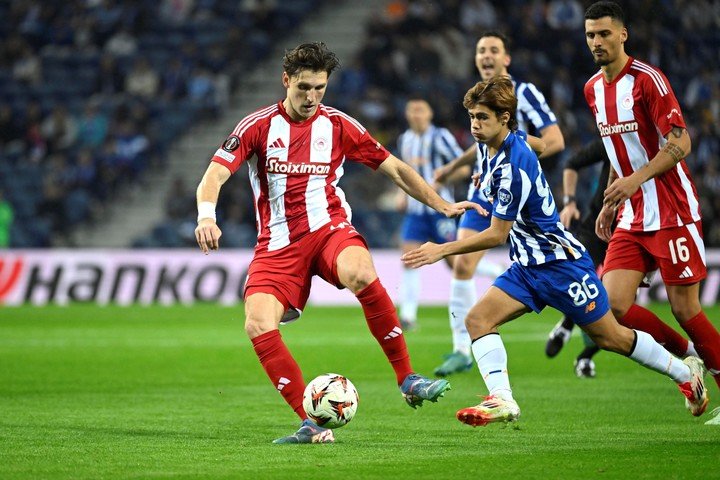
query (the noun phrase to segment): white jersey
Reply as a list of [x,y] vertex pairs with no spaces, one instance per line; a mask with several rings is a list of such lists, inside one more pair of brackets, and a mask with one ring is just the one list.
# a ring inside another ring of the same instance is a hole
[[[397,145],[400,158],[414,168],[429,184],[433,184],[433,172],[462,154],[463,150],[459,146],[454,136],[446,129],[431,125],[422,134],[409,129],[399,136]],[[409,196],[407,214],[437,213],[434,209]],[[443,186],[437,193],[448,202],[454,202],[454,197],[450,188]]]

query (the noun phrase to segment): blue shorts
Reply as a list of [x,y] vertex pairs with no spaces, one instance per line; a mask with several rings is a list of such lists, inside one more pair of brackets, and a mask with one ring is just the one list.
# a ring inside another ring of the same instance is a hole
[[468,210],[460,217],[459,228],[471,229],[479,232],[487,229],[490,225],[492,217],[492,203],[480,198],[477,194],[472,195],[469,200],[478,204],[490,213],[488,216],[483,216],[474,210]]
[[581,258],[576,260],[560,260],[536,266],[526,267],[514,262],[508,270],[495,280],[493,285],[538,313],[548,305],[562,312],[576,324],[580,326],[586,325],[598,320],[610,310],[607,293],[597,275],[590,256],[585,252]]
[[418,242],[422,243],[429,241],[440,244],[455,240],[457,231],[456,220],[437,213],[426,213],[422,214],[407,214],[404,219],[401,232],[401,238],[403,242]]

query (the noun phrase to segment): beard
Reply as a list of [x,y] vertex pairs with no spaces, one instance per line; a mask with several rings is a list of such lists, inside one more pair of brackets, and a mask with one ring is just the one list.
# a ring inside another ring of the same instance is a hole
[[611,63],[609,59],[605,58],[597,58],[597,56],[594,60],[594,63],[598,66],[603,66],[607,65]]
[[599,57],[593,53],[593,55],[594,63],[598,66],[603,66],[607,65],[611,63],[611,60],[607,54],[607,52],[602,51],[604,55]]

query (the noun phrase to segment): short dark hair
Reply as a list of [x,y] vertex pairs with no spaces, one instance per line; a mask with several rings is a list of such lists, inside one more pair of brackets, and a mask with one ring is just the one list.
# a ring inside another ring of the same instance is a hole
[[585,20],[596,20],[605,17],[610,17],[611,19],[619,21],[623,25],[625,25],[625,16],[622,8],[617,2],[604,0],[596,2],[589,6],[585,12],[584,17]]
[[511,40],[506,35],[499,31],[492,30],[488,30],[481,33],[479,37],[478,36],[478,41],[483,38],[488,37],[494,37],[500,39],[502,42],[506,53],[509,54],[511,49]]
[[309,70],[315,72],[325,71],[329,77],[334,70],[339,67],[340,63],[335,53],[331,52],[323,42],[311,42],[302,44],[286,52],[283,58],[283,70],[291,77],[297,75],[303,70]]

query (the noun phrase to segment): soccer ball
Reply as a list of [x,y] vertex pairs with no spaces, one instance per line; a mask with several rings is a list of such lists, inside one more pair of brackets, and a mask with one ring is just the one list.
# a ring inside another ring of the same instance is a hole
[[338,428],[348,423],[356,413],[359,397],[356,389],[349,379],[339,374],[327,373],[314,378],[306,387],[303,396],[303,407],[309,418],[318,425],[327,428]]

